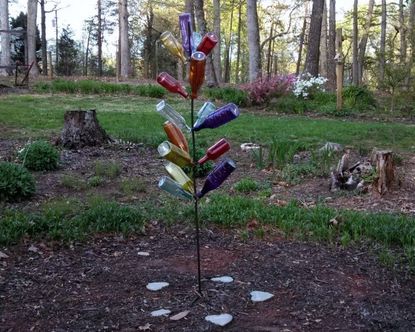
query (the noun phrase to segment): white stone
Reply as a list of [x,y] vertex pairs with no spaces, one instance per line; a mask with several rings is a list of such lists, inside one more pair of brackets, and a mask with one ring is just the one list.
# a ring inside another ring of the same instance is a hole
[[211,278],[211,281],[218,282],[226,283],[230,283],[234,281],[234,279],[232,277],[228,276],[223,276],[221,277],[217,277]]
[[147,256],[151,255],[147,252],[145,252],[140,251],[136,253],[138,254],[136,255],[143,256]]
[[171,313],[171,311],[167,309],[161,309],[153,311],[152,310],[151,315],[152,317],[167,316]]
[[169,286],[169,283],[165,282],[154,282],[147,284],[146,287],[148,290],[155,291],[161,290],[163,288]]
[[229,314],[221,314],[219,315],[209,315],[205,317],[205,320],[210,322],[216,325],[222,326],[222,327],[226,325],[232,321],[233,320],[233,316]]
[[253,291],[249,294],[251,295],[251,300],[254,302],[260,302],[265,301],[273,297],[274,295],[270,293],[266,292],[258,291]]

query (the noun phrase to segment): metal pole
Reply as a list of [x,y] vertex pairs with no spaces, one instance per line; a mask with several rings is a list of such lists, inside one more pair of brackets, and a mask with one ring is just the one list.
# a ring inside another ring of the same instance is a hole
[[194,220],[196,228],[196,235],[197,257],[198,279],[198,290],[201,296],[202,289],[201,286],[201,269],[200,246],[200,229],[199,225],[198,206],[198,198],[196,194],[197,189],[196,176],[196,145],[195,132],[193,131],[194,117],[194,100],[195,99],[191,98],[191,112],[192,134],[193,161],[192,172],[192,176],[194,192],[195,193],[194,198]]

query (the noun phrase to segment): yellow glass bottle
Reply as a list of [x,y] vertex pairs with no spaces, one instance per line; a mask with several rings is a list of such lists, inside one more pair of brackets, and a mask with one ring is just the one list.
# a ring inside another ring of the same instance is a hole
[[170,161],[179,166],[182,167],[188,166],[192,164],[192,160],[189,154],[175,145],[170,142],[166,141],[165,141],[158,146],[158,151],[161,157],[165,158],[166,160]]
[[180,184],[183,189],[189,192],[194,193],[193,182],[180,167],[175,164],[171,162],[169,162],[169,163],[165,165],[165,167],[170,176],[178,183]]
[[180,129],[174,124],[169,121],[166,121],[163,125],[164,130],[170,142],[187,152],[189,152],[189,148],[188,143],[184,135]]
[[172,34],[171,32],[167,31],[166,31],[161,34],[160,39],[160,40],[165,48],[172,54],[177,57],[184,63],[186,63],[187,59],[186,59],[183,47],[178,41]]

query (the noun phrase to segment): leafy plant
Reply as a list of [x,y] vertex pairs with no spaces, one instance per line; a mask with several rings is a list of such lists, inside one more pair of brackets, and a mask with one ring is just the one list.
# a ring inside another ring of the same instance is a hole
[[59,152],[50,144],[44,141],[39,140],[25,146],[23,150],[19,152],[19,158],[22,162],[23,166],[31,170],[37,171],[48,170],[55,170],[58,166],[59,156]]
[[88,185],[92,187],[97,187],[101,185],[104,181],[104,179],[100,176],[92,176],[88,181]]
[[29,197],[33,195],[35,191],[35,182],[31,174],[27,170],[27,169],[20,165],[8,162],[0,162],[0,201],[14,201],[24,199]]
[[293,90],[294,96],[295,94],[298,98],[307,99],[313,99],[320,92],[324,92],[325,90],[324,86],[328,79],[321,76],[313,77],[309,73],[305,73],[297,78],[294,84]]
[[203,90],[204,94],[209,98],[214,100],[216,99],[228,103],[232,102],[239,106],[247,106],[249,102],[247,93],[241,89],[230,87],[222,87],[220,88],[209,88]]
[[344,107],[349,108],[356,109],[361,111],[370,110],[376,108],[377,104],[374,96],[372,92],[365,86],[360,86],[350,85],[345,87],[343,91],[343,95]]
[[244,84],[243,88],[248,94],[251,103],[255,105],[259,105],[268,104],[271,99],[280,97],[288,94],[292,87],[295,81],[295,75],[278,75],[266,79],[260,78],[253,82],[245,85]]
[[[196,176],[197,178],[201,178],[207,176],[209,172],[213,169],[213,162],[209,161],[201,165],[197,164],[196,167]],[[196,161],[202,158],[205,154],[205,150],[203,148],[199,148],[197,149],[196,150]],[[185,167],[183,168],[184,172],[190,176],[191,176],[192,172],[192,167]]]
[[61,181],[61,185],[66,188],[76,190],[82,190],[86,188],[86,185],[84,181],[76,176],[67,174],[66,174],[62,176]]

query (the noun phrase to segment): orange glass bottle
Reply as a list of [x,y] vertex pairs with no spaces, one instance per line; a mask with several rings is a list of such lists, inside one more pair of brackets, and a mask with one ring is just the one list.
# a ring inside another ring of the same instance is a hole
[[196,99],[198,92],[204,81],[205,76],[205,72],[206,56],[203,52],[194,52],[191,57],[190,64],[190,68],[189,81],[191,88],[191,98]]
[[169,121],[166,121],[163,125],[164,130],[170,142],[179,147],[183,150],[187,152],[189,152],[189,148],[188,143],[184,135],[180,129],[174,124]]

